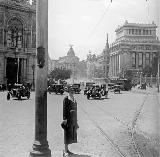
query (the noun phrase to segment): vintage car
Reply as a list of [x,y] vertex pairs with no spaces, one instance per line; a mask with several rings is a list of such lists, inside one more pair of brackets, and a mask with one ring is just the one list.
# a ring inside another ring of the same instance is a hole
[[95,87],[95,83],[93,82],[87,82],[85,87],[84,90],[84,95],[86,95],[89,90]]
[[74,89],[74,92],[79,94],[81,92],[80,85],[81,84],[72,84],[72,88]]
[[120,95],[121,87],[122,89],[121,85],[114,85],[114,93],[119,93]]
[[99,89],[93,88],[94,89],[89,89],[91,90],[87,91],[87,99],[93,98],[96,99],[96,98],[101,99],[102,95],[100,90]]
[[20,101],[21,97],[27,97],[28,100],[30,97],[30,91],[28,87],[22,84],[15,84],[9,88],[8,91],[7,96],[7,100],[10,100],[11,97],[14,97],[19,99]]
[[52,84],[48,87],[48,91],[50,95],[52,93],[58,94],[58,93],[62,95],[64,92],[64,85],[62,84]]

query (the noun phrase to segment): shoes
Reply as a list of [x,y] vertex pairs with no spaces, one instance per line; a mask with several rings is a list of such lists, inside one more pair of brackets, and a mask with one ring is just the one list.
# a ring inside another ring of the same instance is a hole
[[69,149],[66,153],[63,149],[63,157],[69,157],[69,155],[73,155],[75,153],[70,152]]
[[68,157],[68,152],[67,154],[64,150],[63,152],[63,157]]
[[67,153],[71,155],[75,154],[73,153],[68,150]]

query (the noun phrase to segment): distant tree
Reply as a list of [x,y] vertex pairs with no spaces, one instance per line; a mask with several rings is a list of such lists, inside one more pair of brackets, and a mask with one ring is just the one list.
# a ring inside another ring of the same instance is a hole
[[71,70],[62,69],[56,68],[54,70],[53,69],[49,75],[49,78],[55,79],[56,81],[60,79],[62,80],[69,79],[71,75]]
[[152,73],[153,75],[153,68],[147,65],[148,66],[144,66],[146,67],[142,70],[144,77],[146,75],[147,76],[151,76]]
[[155,76],[156,76],[158,71],[158,52],[155,57],[153,59],[151,64],[152,66],[147,65],[143,70],[143,74],[148,76],[152,76],[150,75]]
[[134,76],[132,70],[125,70],[124,73],[124,78],[128,79],[128,80],[132,81]]
[[153,57],[152,66],[152,75],[155,76],[157,75],[158,69],[158,52],[154,58]]

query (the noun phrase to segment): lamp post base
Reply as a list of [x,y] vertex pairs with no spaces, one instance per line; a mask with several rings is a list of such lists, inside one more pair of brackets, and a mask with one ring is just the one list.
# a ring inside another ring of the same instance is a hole
[[33,150],[30,152],[30,156],[28,157],[51,157],[51,150],[49,149],[48,142],[46,143],[47,142],[43,143],[38,142],[40,141],[35,141],[33,145]]

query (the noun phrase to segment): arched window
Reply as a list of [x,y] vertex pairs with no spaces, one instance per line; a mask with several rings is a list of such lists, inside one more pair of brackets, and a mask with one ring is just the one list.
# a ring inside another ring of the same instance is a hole
[[22,48],[23,38],[23,26],[21,22],[21,21],[16,18],[11,19],[8,23],[8,27],[7,38],[7,47],[12,48]]

